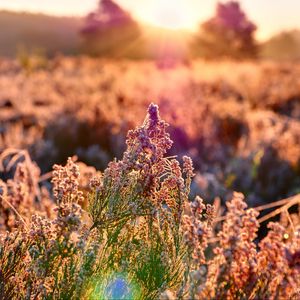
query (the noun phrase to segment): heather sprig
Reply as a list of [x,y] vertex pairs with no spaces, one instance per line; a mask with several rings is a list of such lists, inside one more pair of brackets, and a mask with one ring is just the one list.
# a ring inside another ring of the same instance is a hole
[[[167,124],[160,119],[157,105],[150,104],[148,114],[142,126],[128,133],[127,147],[122,160],[111,162],[101,178],[93,181],[94,191],[91,196],[90,210],[93,223],[91,230],[96,228],[106,240],[105,246],[107,253],[112,245],[118,244],[118,252],[114,251],[110,252],[109,259],[120,266],[115,271],[124,271],[124,266],[133,266],[129,274],[134,280],[142,286],[142,294],[146,297],[154,298],[158,296],[159,290],[178,286],[184,269],[181,259],[186,249],[181,236],[180,225],[184,202],[188,201],[188,194],[179,164],[175,159],[163,157],[172,144],[166,131]],[[125,254],[129,251],[136,254],[129,257]],[[191,176],[190,172],[187,176]]]

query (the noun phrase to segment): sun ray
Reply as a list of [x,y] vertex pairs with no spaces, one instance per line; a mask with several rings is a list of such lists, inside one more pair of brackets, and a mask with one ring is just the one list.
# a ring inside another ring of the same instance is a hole
[[193,26],[189,18],[189,14],[190,8],[188,5],[187,1],[183,0],[161,0],[159,1],[153,1],[151,7],[145,16],[148,22],[156,26],[164,28],[176,30],[177,29],[191,28]]

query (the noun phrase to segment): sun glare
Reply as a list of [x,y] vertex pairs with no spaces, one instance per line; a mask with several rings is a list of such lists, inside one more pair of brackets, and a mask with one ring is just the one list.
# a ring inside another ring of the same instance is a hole
[[189,8],[186,0],[160,0],[155,2],[154,0],[151,8],[145,17],[148,22],[156,26],[171,29],[192,29],[193,25],[190,21],[189,14]]

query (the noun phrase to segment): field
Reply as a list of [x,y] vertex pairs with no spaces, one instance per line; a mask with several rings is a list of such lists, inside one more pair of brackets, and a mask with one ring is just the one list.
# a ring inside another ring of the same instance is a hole
[[18,296],[22,299],[100,299],[106,298],[163,299],[299,299],[300,273],[299,206],[300,180],[300,63],[285,62],[186,61],[182,63],[93,59],[86,57],[70,57],[58,56],[50,60],[28,62],[6,59],[0,60],[0,194],[1,204],[0,299],[10,299]]
[[238,190],[246,194],[251,205],[256,205],[276,200],[296,194],[299,190],[300,128],[300,65],[294,64],[256,63],[235,63],[231,62],[209,63],[198,61],[185,65],[179,64],[169,69],[151,62],[119,62],[95,60],[84,58],[57,58],[42,69],[28,71],[21,68],[16,62],[3,60],[0,65],[0,126],[1,134],[0,147],[1,151],[7,148],[28,149],[31,156],[38,164],[44,173],[50,171],[54,163],[64,163],[68,156],[77,155],[79,160],[103,170],[114,157],[120,158],[125,148],[125,138],[128,131],[141,123],[148,105],[153,102],[159,105],[161,114],[170,125],[169,132],[175,144],[168,154],[181,156],[185,154],[191,156],[198,172],[193,188],[209,201],[218,196],[225,200],[229,191]]

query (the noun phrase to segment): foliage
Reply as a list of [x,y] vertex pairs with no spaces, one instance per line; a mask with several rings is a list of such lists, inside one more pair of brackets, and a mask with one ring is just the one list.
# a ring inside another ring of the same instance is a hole
[[220,58],[227,57],[237,59],[254,58],[257,54],[257,46],[254,37],[254,33],[257,27],[249,20],[237,1],[229,1],[224,3],[218,2],[216,9],[215,16],[202,24],[200,30],[199,34],[195,41],[194,40],[195,53],[206,58]]
[[[7,205],[5,213],[19,222],[5,223],[0,238],[0,294],[3,299],[144,299],[285,299],[295,296],[300,282],[299,254],[300,244],[299,226],[283,226],[277,223],[269,223],[270,231],[257,248],[255,242],[259,226],[257,210],[248,209],[241,194],[235,193],[232,200],[227,203],[227,212],[222,226],[217,226],[217,207],[204,203],[200,197],[189,200],[190,186],[194,171],[191,158],[184,156],[182,168],[176,158],[166,156],[172,144],[166,129],[168,124],[161,119],[156,105],[150,104],[148,114],[142,126],[128,132],[125,151],[122,159],[110,162],[107,169],[102,173],[91,172],[89,190],[83,188],[79,165],[69,158],[65,167],[55,164],[52,176],[54,208],[51,215],[45,215],[46,206],[40,206],[41,212],[26,213],[23,205],[35,197],[39,174],[27,154],[23,154],[24,160],[16,165],[16,174],[12,180],[1,182],[0,197],[1,205]],[[20,155],[11,157],[10,167],[20,159]],[[15,153],[8,150],[1,160]],[[40,204],[51,200],[49,194],[47,200],[41,199]],[[300,201],[295,199],[293,205]]]

